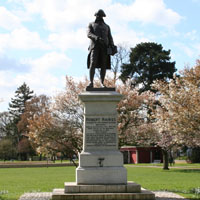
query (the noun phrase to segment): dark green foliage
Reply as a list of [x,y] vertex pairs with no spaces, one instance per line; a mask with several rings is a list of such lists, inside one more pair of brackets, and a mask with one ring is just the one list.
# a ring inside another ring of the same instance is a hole
[[25,109],[25,105],[27,101],[31,99],[33,96],[33,91],[31,91],[29,87],[25,84],[27,83],[23,83],[19,88],[18,87],[15,93],[15,97],[13,98],[11,98],[11,103],[9,103],[9,112],[11,120],[10,124],[8,125],[10,126],[9,129],[10,129],[9,133],[14,139],[16,143],[16,144],[21,140],[22,136],[19,132],[17,126],[17,125],[20,120],[20,118]]
[[32,98],[33,96],[33,91],[31,91],[29,87],[25,84],[27,83],[23,83],[23,85],[22,85],[18,88],[17,89],[15,93],[15,98],[11,98],[11,103],[9,103],[9,111],[11,115],[15,118],[19,118],[19,116],[23,113],[25,109],[25,105],[26,101]]
[[189,161],[193,163],[200,163],[200,147],[195,147],[197,148],[193,148],[190,155],[188,157]]
[[32,156],[31,157],[36,154],[35,153],[35,152],[31,145],[29,140],[27,140],[29,139],[25,137],[21,139],[18,144],[17,149],[18,156],[20,160],[28,160],[28,156]]
[[173,77],[174,72],[176,72],[175,63],[176,62],[170,62],[171,57],[170,56],[170,50],[167,51],[163,49],[162,45],[151,42],[146,42],[148,43],[141,43],[137,45],[136,46],[136,47],[131,49],[130,58],[130,63],[126,64],[123,64],[121,68],[121,75],[120,77],[123,82],[130,78],[132,82],[133,87],[138,86],[139,86],[140,90],[138,91],[143,92],[149,90],[150,90],[154,92],[156,91],[151,88],[151,84],[152,84],[154,80],[166,80]]
[[14,159],[16,155],[16,149],[13,144],[12,140],[7,138],[2,138],[4,139],[0,140],[0,159],[5,160],[3,161],[7,160]]

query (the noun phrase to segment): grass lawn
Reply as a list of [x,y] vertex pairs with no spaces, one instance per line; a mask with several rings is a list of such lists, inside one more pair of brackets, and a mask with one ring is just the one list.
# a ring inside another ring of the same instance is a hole
[[[0,200],[18,200],[19,196],[26,192],[31,192],[52,191],[53,188],[64,188],[64,182],[68,182],[75,181],[75,167],[52,167],[50,168],[4,168],[0,169],[0,194]],[[134,167],[134,165],[127,165],[128,175],[128,181],[134,181],[142,185],[142,187],[155,191],[158,190],[166,190],[176,192],[187,197],[193,198],[196,196],[192,193],[192,189],[200,187],[200,169],[195,170],[193,169],[170,169],[169,171],[165,171],[160,168],[146,167]],[[5,194],[1,194],[2,193],[7,193]]]
[[129,181],[133,180],[138,183],[142,185],[142,187],[146,188],[153,191],[164,190],[168,191],[175,192],[185,197],[190,198],[197,198],[197,196],[200,200],[200,193],[199,196],[198,196],[194,194],[194,189],[196,188],[200,188],[200,169],[186,169],[178,168],[180,169],[175,168],[168,170],[163,170],[162,168],[144,167],[135,167],[132,165],[127,165],[128,173],[128,179]]
[[47,168],[43,167],[44,168],[4,168],[0,169],[0,192],[4,191],[9,193],[2,195],[0,195],[0,200],[14,200],[18,199],[20,195],[26,192],[52,191],[53,188],[64,188],[64,182],[68,182],[75,181],[75,167],[52,167]]
[[[200,169],[200,163],[195,163],[189,164],[191,163],[187,164],[189,163],[175,163],[177,164],[170,166],[169,164],[169,168],[173,167],[178,168],[176,167],[181,168],[187,168],[185,169],[189,168]],[[134,166],[146,166],[159,167],[163,167],[163,163],[149,163],[151,164],[147,163],[149,164],[143,163],[139,164],[134,164]]]

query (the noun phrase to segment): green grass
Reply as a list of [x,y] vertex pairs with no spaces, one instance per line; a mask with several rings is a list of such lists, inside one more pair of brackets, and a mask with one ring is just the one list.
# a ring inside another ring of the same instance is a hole
[[[34,163],[45,163],[48,161],[46,160],[38,161],[26,161],[12,160],[13,161],[5,160],[7,161],[0,160],[0,164],[9,163],[9,164],[12,163],[22,163],[20,164],[27,163],[31,163],[29,164]],[[63,160],[62,162],[64,163],[68,163],[71,161],[67,160]],[[56,160],[55,163],[61,163],[61,160]],[[48,162],[52,162],[54,161],[49,161]]]
[[[19,196],[26,192],[32,192],[51,191],[55,188],[64,188],[64,182],[68,182],[75,181],[75,167],[53,167],[51,168],[18,168],[0,169],[0,193],[8,190],[7,194],[0,195],[0,200],[18,200]],[[128,181],[134,181],[142,185],[142,187],[155,191],[160,190],[164,190],[176,192],[187,197],[194,198],[195,196],[191,191],[195,188],[200,187],[200,169],[195,170],[193,169],[171,169],[168,171],[162,170],[161,168],[145,167],[134,167],[134,165],[127,165],[128,173]]]
[[[189,168],[200,169],[200,163],[194,163],[190,164],[186,163],[175,163],[177,164],[170,166],[169,164],[169,168],[173,167],[177,168],[175,167],[185,168]],[[163,167],[163,163],[149,163],[151,164],[147,163],[142,163],[140,164],[134,164],[132,165],[135,166],[142,166],[147,167],[145,166],[151,167],[149,166],[156,167],[154,166],[159,167]],[[131,166],[132,164],[128,164],[127,166]]]
[[163,170],[162,168],[140,167],[135,167],[131,165],[130,166],[126,166],[128,170],[128,179],[129,181],[133,180],[138,183],[142,185],[142,187],[146,188],[153,191],[164,190],[178,193],[185,197],[192,198],[196,197],[194,193],[192,191],[196,188],[200,187],[200,169],[177,169]]
[[50,168],[4,168],[0,169],[0,191],[8,191],[8,194],[1,195],[3,200],[15,200],[19,198],[19,196],[26,192],[45,191],[52,191],[53,188],[64,188],[64,182],[70,182],[75,180],[75,167],[54,167]]

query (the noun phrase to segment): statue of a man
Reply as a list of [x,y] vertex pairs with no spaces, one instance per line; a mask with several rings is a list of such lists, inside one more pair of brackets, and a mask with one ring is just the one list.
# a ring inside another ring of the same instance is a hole
[[103,17],[106,17],[104,11],[100,9],[95,14],[96,18],[94,22],[90,23],[88,27],[88,31],[87,35],[89,39],[90,38],[91,42],[89,48],[89,53],[87,63],[87,65],[89,69],[89,73],[90,83],[87,87],[93,88],[93,83],[95,72],[95,68],[100,68],[100,74],[102,87],[106,87],[104,85],[104,80],[106,73],[106,69],[111,69],[110,56],[110,55],[114,55],[117,51],[117,47],[114,44],[110,29],[110,27],[104,22]]

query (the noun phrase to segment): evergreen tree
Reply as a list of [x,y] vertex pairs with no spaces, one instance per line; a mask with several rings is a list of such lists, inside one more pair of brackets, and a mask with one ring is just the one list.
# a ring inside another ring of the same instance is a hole
[[137,86],[140,88],[139,92],[143,92],[149,90],[150,90],[154,92],[156,91],[151,88],[151,84],[152,84],[154,80],[166,80],[173,77],[174,72],[176,72],[175,63],[176,62],[170,62],[171,57],[170,56],[170,50],[167,51],[163,49],[162,45],[160,44],[155,43],[151,42],[148,42],[144,43],[137,44],[136,47],[131,49],[130,58],[130,63],[126,64],[123,64],[121,68],[121,75],[120,77],[123,82],[130,78],[132,80],[132,84],[134,87]]
[[11,118],[10,129],[10,133],[12,136],[16,144],[17,145],[21,139],[22,137],[22,136],[18,130],[17,125],[20,120],[21,116],[25,110],[25,106],[27,101],[31,99],[33,96],[33,91],[28,87],[26,83],[23,83],[15,92],[15,97],[13,98],[11,98],[11,103],[9,103],[9,113]]

